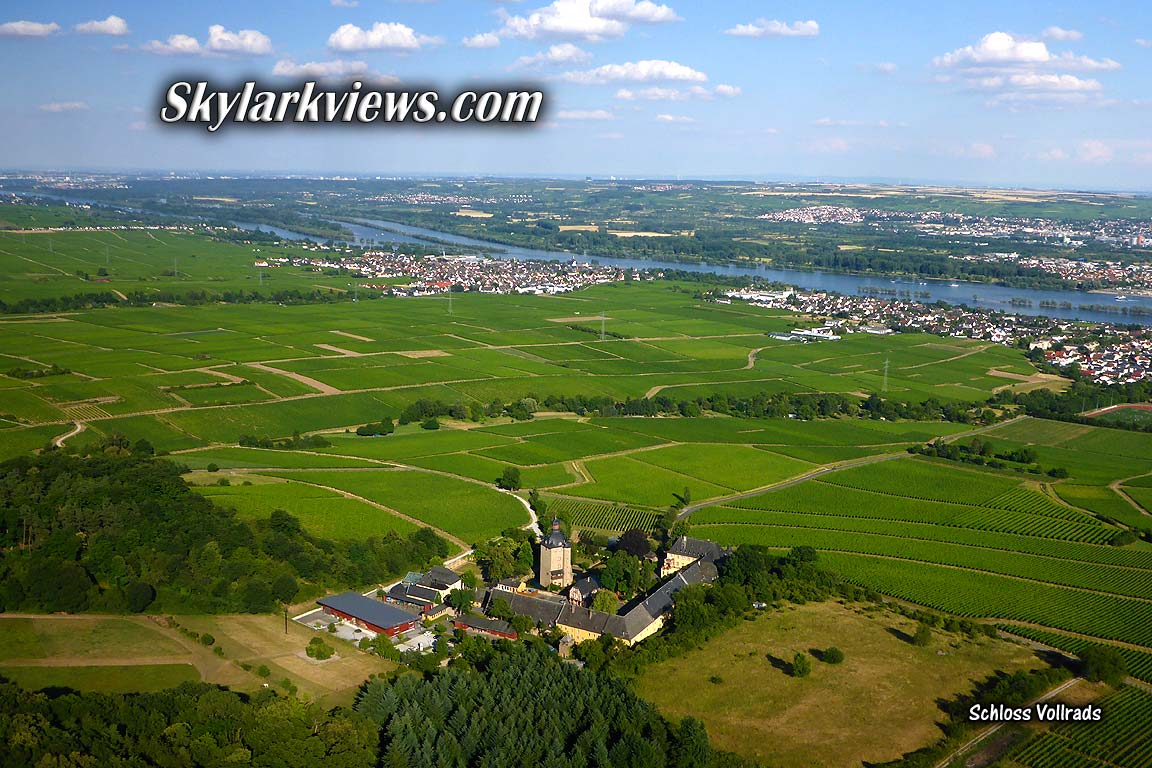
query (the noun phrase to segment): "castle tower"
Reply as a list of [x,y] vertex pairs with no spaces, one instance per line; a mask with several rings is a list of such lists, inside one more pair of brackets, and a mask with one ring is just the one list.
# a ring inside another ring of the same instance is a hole
[[571,544],[567,538],[560,529],[560,519],[553,517],[551,532],[541,540],[539,558],[538,580],[542,587],[547,588],[554,585],[564,588],[573,583],[573,576],[571,560]]

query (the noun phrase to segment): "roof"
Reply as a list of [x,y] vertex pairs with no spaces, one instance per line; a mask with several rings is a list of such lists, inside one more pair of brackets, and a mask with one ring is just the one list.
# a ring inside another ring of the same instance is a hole
[[383,629],[388,629],[418,620],[417,617],[396,607],[354,592],[348,592],[321,598],[316,601],[319,605],[333,609]]
[[418,583],[425,587],[429,587],[440,590],[444,589],[448,589],[455,585],[460,583],[461,578],[458,574],[451,570],[442,566],[435,566],[422,576]]
[[719,560],[724,556],[724,549],[714,542],[710,541],[691,538],[683,535],[676,539],[668,551],[671,554],[698,558],[712,562]]
[[570,548],[571,544],[560,528],[560,523],[559,519],[554,517],[552,523],[551,531],[541,542],[543,547],[550,548]]
[[587,595],[600,589],[601,585],[597,577],[593,575],[587,575],[574,582],[569,589],[583,595]]
[[387,593],[389,597],[395,600],[430,605],[441,602],[441,597],[439,592],[424,586],[396,584]]
[[564,607],[570,605],[567,600],[550,597],[545,598],[519,593],[503,593],[498,595],[493,592],[493,600],[498,596],[507,600],[511,610],[514,614],[528,617],[537,623],[542,623],[550,626],[555,624],[558,616]]
[[464,615],[458,617],[453,620],[454,624],[459,624],[477,630],[516,636],[517,632],[507,622],[470,615]]

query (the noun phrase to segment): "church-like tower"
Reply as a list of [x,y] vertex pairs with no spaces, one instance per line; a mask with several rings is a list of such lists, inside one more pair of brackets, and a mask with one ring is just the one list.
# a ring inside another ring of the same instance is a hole
[[542,587],[547,588],[554,585],[564,588],[573,583],[573,577],[571,557],[571,544],[560,528],[560,522],[558,518],[553,518],[551,532],[541,540],[539,556],[538,581]]

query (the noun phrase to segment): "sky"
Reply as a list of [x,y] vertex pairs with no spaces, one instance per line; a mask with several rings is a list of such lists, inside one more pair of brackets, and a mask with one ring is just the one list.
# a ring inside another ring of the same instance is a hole
[[[553,175],[780,180],[867,180],[1081,189],[1151,190],[1152,177],[1152,3],[1136,0],[1091,2],[786,2],[658,0],[247,0],[240,2],[125,0],[5,0],[0,6],[0,94],[0,168],[27,170],[124,170],[386,175]],[[359,78],[385,87],[434,86],[446,95],[477,81],[499,87],[538,84],[546,93],[546,119],[532,127],[289,126],[225,127],[217,133],[159,122],[160,98],[171,81],[190,78],[233,82],[249,78],[284,89],[303,78]]]

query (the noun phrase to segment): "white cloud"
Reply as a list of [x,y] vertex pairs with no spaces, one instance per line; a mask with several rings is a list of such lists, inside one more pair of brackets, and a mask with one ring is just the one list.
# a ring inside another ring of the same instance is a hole
[[87,110],[89,107],[87,103],[82,101],[70,101],[68,102],[54,102],[40,105],[39,110],[52,113],[58,113]]
[[987,143],[978,142],[970,144],[967,148],[966,155],[973,158],[980,159],[990,159],[996,157],[997,152],[994,146]]
[[173,34],[166,41],[152,40],[142,46],[142,50],[152,53],[163,55],[199,55],[204,52],[198,40],[191,36],[184,34]]
[[934,65],[942,67],[984,65],[1037,64],[1049,62],[1052,57],[1044,42],[1019,39],[1008,33],[998,31],[987,34],[975,45],[966,46],[934,59]]
[[1028,89],[1051,91],[1100,91],[1101,85],[1097,80],[1080,78],[1069,74],[1055,74],[1029,72],[1010,75],[1007,81],[1011,86]]
[[333,60],[318,62],[297,63],[289,59],[277,61],[273,69],[273,75],[299,79],[369,79],[376,82],[397,82],[396,78],[372,72],[366,62],[347,60]]
[[878,62],[871,67],[874,72],[884,75],[889,75],[893,74],[897,71],[898,67],[894,62]]
[[437,37],[418,34],[409,26],[396,22],[377,22],[369,29],[364,29],[352,24],[344,24],[331,34],[327,42],[328,46],[334,50],[345,51],[375,50],[412,51],[419,50],[422,46],[439,44],[443,41]]
[[724,84],[719,84],[713,89],[697,85],[684,89],[656,86],[652,86],[638,89],[622,88],[617,91],[614,98],[624,101],[685,101],[693,99],[710,100],[717,96],[728,98],[740,95],[742,91],[740,87]]
[[564,79],[573,82],[585,84],[599,84],[622,81],[633,82],[676,81],[702,82],[708,79],[704,73],[677,62],[662,60],[644,60],[640,61],[605,65],[589,70],[565,73]]
[[1085,140],[1080,143],[1077,154],[1078,159],[1082,162],[1089,163],[1101,163],[1111,161],[1114,155],[1112,148],[1104,142],[1099,140]]
[[126,21],[120,17],[115,15],[111,15],[103,20],[94,20],[77,24],[74,28],[76,32],[83,34],[97,34],[104,35],[121,36],[129,34],[129,29]]
[[673,9],[666,5],[660,5],[648,0],[591,0],[589,8],[591,16],[612,20],[636,23],[668,23],[682,20]]
[[597,134],[597,138],[605,140],[615,141],[624,139],[625,137],[624,133],[614,132],[610,132],[606,133]]
[[346,8],[355,8],[359,6],[358,0],[330,0],[331,5],[335,7]]
[[533,55],[520,57],[511,66],[515,68],[530,67],[548,64],[559,64],[582,63],[592,58],[591,54],[571,43],[561,43],[550,46],[547,50]]
[[612,120],[616,117],[607,110],[600,109],[598,110],[575,110],[561,111],[557,113],[557,118],[563,120],[597,121]]
[[203,45],[194,37],[184,34],[173,34],[166,41],[152,40],[142,46],[143,51],[164,55],[199,55],[203,56],[246,55],[264,55],[272,53],[272,44],[269,37],[256,30],[240,30],[235,32],[228,30],[223,25],[211,25],[207,40]]
[[792,22],[791,24],[777,20],[759,19],[752,23],[739,24],[729,29],[725,30],[725,34],[734,36],[759,38],[768,37],[813,37],[819,35],[819,24],[813,20]]
[[1152,40],[1141,38],[1136,38],[1135,43],[1141,47],[1146,48],[1152,48]]
[[469,48],[491,48],[500,46],[500,37],[494,33],[481,33],[462,39],[462,46]]
[[1067,52],[1055,56],[1043,41],[1027,39],[998,31],[987,34],[976,44],[963,47],[933,59],[933,63],[938,67],[981,68],[1005,68],[1032,67],[1045,65],[1084,70],[1112,70],[1120,68],[1120,63],[1110,59],[1097,60]]
[[1068,156],[1066,152],[1062,149],[1058,147],[1042,151],[1037,154],[1037,158],[1042,161],[1049,162],[1057,162],[1066,160]]
[[655,119],[660,122],[682,124],[688,124],[697,122],[694,118],[686,116],[667,114],[658,114]]
[[272,45],[269,37],[256,30],[240,30],[236,32],[229,31],[221,25],[211,25],[209,29],[209,34],[207,46],[208,50],[218,53],[253,55],[264,55],[272,52]]
[[523,39],[536,39],[544,37],[555,37],[587,40],[593,42],[622,36],[628,30],[628,24],[623,21],[593,15],[590,0],[555,0],[551,4],[537,9],[525,15],[509,15],[503,12],[503,27],[500,33],[505,36]]
[[0,36],[11,37],[46,37],[60,30],[60,26],[54,22],[45,23],[22,20],[0,24]]
[[1049,39],[1060,41],[1076,41],[1082,39],[1083,35],[1080,31],[1072,29],[1065,29],[1058,26],[1050,26],[1043,31],[1042,36]]

